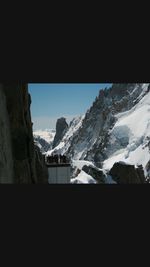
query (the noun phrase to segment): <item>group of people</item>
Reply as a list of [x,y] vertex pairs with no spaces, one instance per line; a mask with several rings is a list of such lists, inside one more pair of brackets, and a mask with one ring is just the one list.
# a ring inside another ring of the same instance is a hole
[[50,164],[54,163],[58,164],[63,163],[69,163],[68,158],[64,155],[59,154],[61,155],[54,154],[56,155],[51,155],[47,156],[46,161],[48,161],[46,162]]

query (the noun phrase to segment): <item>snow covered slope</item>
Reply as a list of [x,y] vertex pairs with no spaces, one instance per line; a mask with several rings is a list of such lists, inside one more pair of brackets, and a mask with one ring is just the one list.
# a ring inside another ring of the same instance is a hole
[[[148,84],[114,84],[110,89],[100,90],[99,94],[96,98],[92,105],[86,113],[84,118],[76,134],[71,138],[69,143],[63,144],[61,142],[61,146],[66,147],[65,153],[69,155],[69,157],[78,160],[86,160],[91,161],[96,163],[98,167],[101,167],[102,162],[109,157],[110,149],[108,154],[105,149],[107,144],[109,141],[109,130],[113,127],[115,122],[118,119],[114,116],[121,112],[129,111],[134,105],[136,105],[144,95],[147,92]],[[118,144],[118,149],[123,146],[120,144]],[[126,139],[124,145],[125,147],[126,143]]]
[[[150,91],[145,95],[145,91],[147,88],[147,84],[143,86],[143,91],[139,97],[141,100],[130,110],[116,115],[117,122],[115,124],[112,130],[109,132],[110,136],[110,143],[112,148],[114,146],[114,151],[115,152],[111,154],[109,158],[104,161],[103,166],[104,169],[108,170],[112,167],[114,163],[119,161],[123,161],[129,164],[137,165],[142,164],[145,170],[146,165],[150,159],[150,151],[148,145],[150,138]],[[127,141],[127,146],[119,150],[115,148],[115,144],[117,143],[117,140],[124,142]],[[145,172],[146,175],[146,169]]]

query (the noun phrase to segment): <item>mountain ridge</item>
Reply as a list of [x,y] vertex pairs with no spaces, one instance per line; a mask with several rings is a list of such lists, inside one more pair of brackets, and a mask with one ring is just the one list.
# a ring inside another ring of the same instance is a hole
[[[149,115],[149,111],[148,106],[150,101],[149,97],[150,91],[150,83],[136,83],[134,84],[113,84],[109,89],[100,90],[99,94],[96,98],[92,105],[87,111],[80,122],[76,131],[72,133],[68,139],[62,139],[58,145],[58,146],[53,149],[53,152],[65,153],[70,159],[77,160],[84,160],[88,162],[92,162],[97,168],[102,168],[106,167],[106,162],[113,154],[113,153],[121,151],[121,149],[128,149],[128,145],[130,145],[130,141],[129,133],[131,129],[128,124],[121,128],[117,128],[117,123],[122,116],[126,116],[130,118],[135,112],[139,111],[139,116],[142,116],[141,120],[143,120],[143,116],[140,112],[140,106],[143,105],[143,109],[147,112],[146,123],[148,128]],[[146,163],[144,163],[144,167],[145,175],[147,175],[149,171],[146,171]],[[147,153],[148,156],[150,151],[146,148],[143,153]],[[138,148],[141,144],[142,140],[139,139],[137,146]],[[70,126],[69,125],[67,132],[69,133]],[[52,153],[48,150],[48,154]],[[143,162],[139,160],[139,164]],[[142,101],[147,101],[147,105],[145,102]],[[149,138],[149,134],[147,133],[147,134]],[[113,142],[113,138],[115,139]],[[118,138],[114,137],[117,136]]]

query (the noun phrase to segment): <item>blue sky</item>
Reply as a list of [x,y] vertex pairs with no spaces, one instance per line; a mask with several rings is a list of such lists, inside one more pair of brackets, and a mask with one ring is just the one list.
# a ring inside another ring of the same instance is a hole
[[56,121],[59,117],[63,116],[66,117],[68,122],[75,116],[84,114],[87,110],[92,104],[100,89],[111,86],[111,84],[52,84],[41,84],[28,84],[29,92],[31,95],[32,100],[31,109],[32,120],[34,124],[33,130],[42,129],[42,130],[47,129],[55,129]]

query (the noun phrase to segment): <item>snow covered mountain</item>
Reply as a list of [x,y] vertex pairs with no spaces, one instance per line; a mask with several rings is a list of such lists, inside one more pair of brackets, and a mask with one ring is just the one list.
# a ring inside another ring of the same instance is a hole
[[102,90],[99,93],[90,109],[86,112],[85,116],[75,118],[70,124],[65,134],[60,142],[54,149],[47,152],[47,154],[51,154],[52,152],[66,154],[72,161],[72,182],[76,183],[85,181],[87,183],[93,183],[93,176],[89,177],[83,170],[83,162],[88,166],[89,170],[88,175],[92,173],[94,175],[93,165],[95,170],[100,172],[100,177],[102,169],[105,176],[105,183],[114,183],[109,173],[110,170],[116,162],[123,162],[125,167],[125,164],[134,165],[136,169],[138,165],[142,165],[144,169],[145,177],[150,177],[150,83],[134,83],[130,84],[113,84],[111,88]]
[[[134,106],[128,111],[116,114],[116,118],[117,120],[113,128],[109,132],[110,139],[109,144],[106,148],[106,150],[111,151],[109,158],[105,160],[103,164],[103,168],[107,170],[111,169],[114,163],[120,161],[130,164],[137,165],[142,165],[144,167],[145,175],[147,175],[146,165],[150,159],[150,92],[147,91],[149,85],[143,85],[143,90],[141,94],[137,99],[142,99]],[[127,144],[121,148],[121,146],[118,150],[118,144],[123,143]],[[145,95],[145,91],[148,93]]]
[[39,147],[41,152],[44,153],[48,151],[50,149],[52,149],[52,145],[54,138],[55,134],[55,130],[47,129],[43,130],[37,130],[33,132],[34,139],[34,143]]
[[[109,134],[110,130],[114,125],[117,120],[116,114],[130,110],[146,93],[148,86],[147,84],[115,84],[109,89],[101,90],[93,105],[87,112],[83,121],[82,125],[79,130],[77,135],[72,139],[72,143],[68,151],[72,158],[77,159],[83,159],[94,162],[98,167],[102,167],[102,162],[110,156],[111,152],[111,148],[108,150],[106,150],[107,143],[109,143]],[[123,147],[127,145],[127,142],[121,143],[118,142],[118,149]]]

